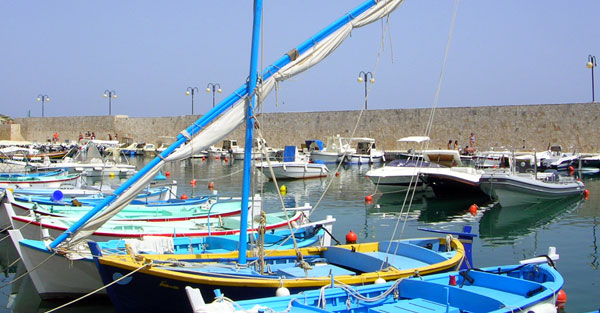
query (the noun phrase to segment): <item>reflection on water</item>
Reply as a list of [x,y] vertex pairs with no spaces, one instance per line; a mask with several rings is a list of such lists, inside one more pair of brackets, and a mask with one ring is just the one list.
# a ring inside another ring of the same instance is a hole
[[[521,259],[546,253],[548,246],[556,246],[561,260],[556,264],[566,280],[565,289],[568,293],[567,312],[583,312],[600,308],[600,301],[597,297],[596,285],[600,278],[600,259],[598,249],[600,214],[600,180],[596,177],[585,178],[584,182],[592,195],[588,201],[573,198],[533,206],[505,208],[488,203],[488,199],[473,198],[458,196],[453,198],[439,199],[430,191],[415,193],[409,212],[406,208],[406,221],[399,219],[406,193],[395,193],[376,196],[372,203],[365,203],[365,196],[374,193],[374,186],[364,175],[372,166],[351,166],[341,167],[337,176],[335,166],[330,166],[331,174],[328,178],[278,182],[287,188],[284,200],[286,207],[308,204],[317,206],[311,219],[318,220],[332,214],[337,220],[333,229],[334,236],[343,241],[346,233],[352,229],[359,235],[359,241],[389,240],[394,230],[405,230],[395,238],[431,236],[416,229],[425,227],[458,231],[465,225],[471,225],[481,238],[474,241],[473,251],[476,266],[488,266],[514,263]],[[226,162],[222,160],[195,159],[167,164],[162,173],[170,172],[170,179],[178,182],[179,194],[197,195],[213,193],[208,188],[208,182],[213,182],[218,193],[225,196],[240,196],[242,176],[242,162]],[[42,302],[35,292],[30,279],[26,278],[14,284],[3,287],[0,293],[0,312],[44,312],[59,305],[63,302]],[[281,208],[275,184],[265,179],[260,172],[252,179],[254,192],[262,192],[266,208],[270,211]],[[11,240],[2,240],[0,244],[0,267],[3,271],[2,283],[11,280],[23,266],[6,267],[17,258]],[[66,308],[59,312],[113,312],[110,302],[83,302]],[[120,184],[124,178],[106,177],[102,184]],[[130,161],[140,167],[150,159],[132,157]],[[11,309],[1,309],[7,305],[11,293],[18,294]],[[474,217],[469,211],[471,204],[477,204],[480,208]],[[194,178],[199,182],[194,186],[189,183]]]
[[542,202],[534,205],[525,205],[502,207],[499,204],[484,213],[479,224],[479,230],[480,238],[486,242],[493,244],[500,243],[508,243],[512,242],[516,239],[550,223],[554,220],[568,213],[581,207],[585,203],[581,196],[576,196],[562,199]]

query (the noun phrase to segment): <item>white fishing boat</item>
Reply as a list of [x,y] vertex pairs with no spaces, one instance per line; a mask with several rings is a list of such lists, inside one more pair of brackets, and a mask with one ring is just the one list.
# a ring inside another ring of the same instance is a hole
[[313,150],[310,155],[310,159],[313,163],[332,164],[338,164],[343,161],[345,155],[348,154],[355,153],[356,149],[350,147],[348,138],[342,137],[338,134],[335,136],[330,136],[326,138],[327,140],[326,145],[320,150]]
[[384,152],[376,149],[375,139],[369,138],[351,138],[351,142],[357,142],[357,147],[355,152],[346,153],[344,161],[345,164],[374,164],[381,163],[385,162]]
[[325,164],[309,163],[306,156],[300,155],[296,146],[286,146],[284,149],[284,156],[283,161],[264,161],[256,164],[256,166],[260,171],[272,181],[274,176],[277,180],[288,179],[302,179],[322,177],[328,176],[329,170]]

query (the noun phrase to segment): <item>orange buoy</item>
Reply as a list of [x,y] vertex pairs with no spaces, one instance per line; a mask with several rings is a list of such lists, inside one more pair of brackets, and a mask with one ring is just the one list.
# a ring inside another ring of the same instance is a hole
[[165,175],[167,178],[170,177],[171,174],[170,171],[166,171]]
[[575,171],[573,167],[574,166],[569,166],[568,169],[569,175],[573,175]]
[[226,162],[230,162],[229,161],[228,157],[225,157],[224,161]]
[[185,193],[181,195],[180,199],[185,200],[189,199],[188,198],[188,197]]
[[586,200],[588,200],[590,195],[590,193],[588,189],[585,189],[583,193],[585,201]]
[[567,295],[565,291],[561,289],[557,294],[557,298],[556,303],[557,308],[564,308],[565,305],[567,301]]
[[194,186],[197,184],[197,180],[196,179],[192,179],[190,182],[191,185]]
[[355,244],[357,241],[357,234],[350,230],[350,231],[346,236],[346,244]]
[[209,189],[213,189],[214,187],[214,182],[210,181],[212,182],[209,182],[208,187]]
[[476,204],[472,204],[469,208],[469,211],[472,216],[476,216],[477,215],[478,207]]
[[371,196],[370,194],[365,197],[365,202],[369,203],[372,202],[373,199],[372,194]]
[[449,278],[449,285],[454,286],[458,285],[457,284],[456,280],[456,276],[452,275],[450,275]]
[[339,171],[336,171],[335,176],[337,177],[341,176],[340,175]]

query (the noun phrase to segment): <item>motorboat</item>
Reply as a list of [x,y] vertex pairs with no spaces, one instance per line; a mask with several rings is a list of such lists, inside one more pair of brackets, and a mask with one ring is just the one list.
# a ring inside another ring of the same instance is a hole
[[543,172],[531,172],[519,173],[510,169],[506,170],[498,169],[496,170],[486,170],[480,179],[480,188],[492,198],[497,200],[504,207],[525,204],[533,204],[545,201],[583,194],[585,190],[585,185],[571,176],[560,176],[557,171]]
[[315,163],[330,164],[338,164],[343,161],[346,154],[356,153],[356,148],[351,148],[349,142],[349,138],[342,137],[338,134],[335,136],[330,136],[326,138],[327,142],[325,146],[318,150],[314,149],[311,151],[310,158],[311,162]]
[[376,149],[375,139],[371,138],[350,138],[351,142],[357,142],[357,147],[355,152],[346,153],[344,161],[345,164],[371,164],[384,163],[385,159],[384,152]]
[[309,163],[308,158],[304,155],[299,153],[297,146],[286,146],[284,149],[283,161],[263,161],[254,165],[266,176],[272,181],[274,177],[278,180],[285,179],[302,179],[322,177],[328,176],[329,170],[325,164]]

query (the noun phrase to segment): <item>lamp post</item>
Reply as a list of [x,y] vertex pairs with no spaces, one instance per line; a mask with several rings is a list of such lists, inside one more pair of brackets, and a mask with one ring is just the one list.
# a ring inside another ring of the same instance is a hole
[[215,91],[216,91],[221,94],[222,90],[219,83],[208,83],[207,85],[206,92],[209,93],[210,93],[212,89],[213,99],[213,109],[215,106]]
[[106,89],[103,96],[109,100],[109,115],[112,115],[112,102],[111,104],[112,98],[115,98],[116,100],[117,96],[116,91]]
[[589,55],[587,65],[586,63],[587,68],[591,69],[592,85],[592,101],[594,104],[595,100],[595,95],[594,91],[595,87],[594,82],[594,67],[598,66],[597,65],[595,56]]
[[186,91],[186,95],[190,95],[191,94],[192,103],[192,107],[191,114],[194,115],[194,96],[195,92],[198,92],[198,87],[188,87]]
[[[364,81],[365,96],[365,100],[364,109],[367,110],[368,106],[367,102],[368,96],[367,80],[368,81],[372,84],[375,82],[374,75],[370,72],[368,72],[360,71],[357,81],[360,83]],[[369,78],[370,75],[370,80]]]
[[42,94],[38,95],[37,100],[39,103],[41,100],[42,104],[42,117],[44,117],[44,102],[49,102],[50,100],[48,95],[40,95]]

